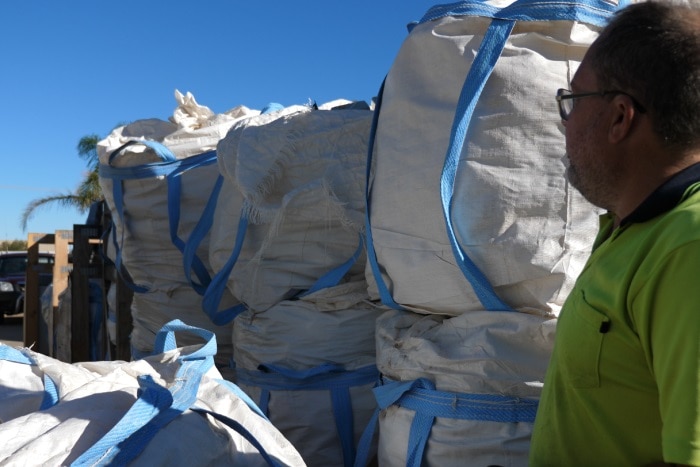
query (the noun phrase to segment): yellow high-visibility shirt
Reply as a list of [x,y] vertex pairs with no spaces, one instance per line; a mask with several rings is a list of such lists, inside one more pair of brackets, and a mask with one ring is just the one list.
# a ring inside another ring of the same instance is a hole
[[530,455],[530,466],[641,466],[654,462],[700,465],[700,167],[700,163],[678,174],[657,190],[615,229],[610,215],[601,216],[601,228],[590,257],[562,310],[558,321],[555,345],[546,378],[533,432]]

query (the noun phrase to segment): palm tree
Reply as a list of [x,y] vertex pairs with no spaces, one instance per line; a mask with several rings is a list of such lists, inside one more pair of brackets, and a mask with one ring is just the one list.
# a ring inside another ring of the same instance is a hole
[[20,223],[22,230],[26,230],[28,221],[38,208],[56,204],[63,207],[76,209],[82,213],[87,212],[92,204],[103,199],[103,195],[99,183],[99,177],[98,173],[99,161],[97,153],[97,143],[102,139],[96,134],[91,134],[82,137],[79,141],[77,147],[78,155],[87,161],[88,168],[89,170],[85,178],[74,192],[40,198],[30,202],[23,212]]

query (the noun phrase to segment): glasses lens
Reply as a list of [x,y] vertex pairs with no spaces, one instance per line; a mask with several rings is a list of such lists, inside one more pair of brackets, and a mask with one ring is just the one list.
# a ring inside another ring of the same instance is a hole
[[569,115],[573,109],[574,99],[562,99],[561,102],[562,110],[564,114],[568,117]]
[[567,98],[569,96],[573,93],[567,89],[558,89],[557,96],[559,97],[558,102],[560,111],[560,115],[563,120],[567,120],[571,111],[573,110],[573,99]]

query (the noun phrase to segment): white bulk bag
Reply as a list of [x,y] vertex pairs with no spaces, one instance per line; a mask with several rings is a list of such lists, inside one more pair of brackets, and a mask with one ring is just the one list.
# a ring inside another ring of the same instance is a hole
[[[135,284],[149,290],[173,283],[187,282],[182,266],[182,247],[200,220],[219,176],[215,152],[216,144],[238,120],[259,113],[241,106],[223,114],[214,115],[208,108],[197,104],[189,93],[185,96],[175,91],[179,105],[174,112],[173,123],[154,119],[139,120],[114,130],[108,137],[98,143],[98,154],[100,161],[100,182],[116,227],[114,234],[122,263],[126,266]],[[181,244],[173,246],[171,238]]]
[[[228,281],[231,271],[238,261],[246,236],[248,224],[247,209],[244,209],[245,197],[231,176],[225,176],[221,186],[209,236],[209,261],[216,272],[205,293],[203,306],[209,315],[213,313],[233,317],[244,310],[239,307],[227,308],[221,305],[222,298],[231,293]],[[220,173],[227,174],[227,158],[238,153],[238,141],[245,128],[267,124],[279,118],[307,110],[305,106],[271,107],[259,114],[242,119],[233,125],[226,137],[217,144],[217,160]],[[253,252],[248,252],[242,256],[251,256]],[[246,246],[247,251],[251,248]]]
[[327,466],[336,465],[352,465],[355,454],[355,447],[376,406],[372,392],[377,379],[374,335],[376,318],[380,310],[368,302],[365,282],[361,280],[327,288],[294,300],[283,301],[262,312],[247,311],[238,316],[234,324],[234,355],[237,384],[256,401],[272,422],[296,447],[309,465]]
[[269,116],[265,122],[244,121],[234,127],[217,147],[220,169],[226,180],[212,227],[212,239],[216,238],[216,245],[210,247],[213,264],[215,255],[221,264],[232,255],[221,255],[223,244],[231,251],[233,245],[238,245],[235,262],[229,261],[222,271],[229,272],[227,284],[234,296],[252,310],[261,311],[310,288],[321,276],[354,258],[358,258],[349,270],[349,274],[362,274],[364,270],[363,241],[362,236],[364,209],[364,180],[367,148],[372,112],[366,109],[340,108],[325,105],[316,109],[302,108],[295,112]]
[[407,36],[386,78],[377,115],[368,191],[368,273],[371,296],[390,306],[419,312],[454,315],[473,310],[510,309],[556,315],[588,256],[597,226],[597,213],[567,181],[565,175],[564,137],[554,98],[557,88],[567,88],[575,70],[598,31],[616,7],[603,0],[586,2],[545,0],[541,2],[474,0],[432,7]]
[[[214,272],[208,261],[208,229],[212,213],[206,209],[214,203],[222,180],[218,170],[215,146],[237,120],[259,113],[241,106],[222,114],[215,114],[207,107],[199,105],[189,93],[185,96],[176,92],[178,104],[170,123],[154,119],[140,120],[116,129],[97,145],[100,162],[100,183],[113,219],[112,241],[116,248],[113,258],[135,292],[133,315],[135,324],[131,340],[136,355],[140,356],[152,350],[154,335],[167,321],[177,319],[215,330],[222,346],[216,359],[222,368],[227,365],[231,354],[230,341],[231,331],[225,319],[213,314],[208,325],[202,311],[202,297]],[[226,306],[233,307],[238,303],[229,293],[221,298]],[[195,251],[186,251],[188,241],[199,246]]]
[[[374,390],[380,407],[378,459],[381,466],[429,465],[442,466],[480,465],[527,466],[530,436],[545,373],[554,340],[556,320],[523,313],[485,311],[466,313],[456,317],[447,317],[392,310],[379,317],[377,327],[377,364],[382,377],[382,384]],[[365,436],[370,436],[375,426],[371,425]]]
[[[216,341],[212,333],[174,321],[164,327],[157,340],[158,355],[134,362],[99,362],[67,364],[26,349],[14,349],[0,344],[0,434],[3,438],[0,448],[0,462],[9,465],[266,465],[303,466],[304,462],[295,449],[270,423],[253,403],[233,384],[223,380],[213,365],[212,355],[216,352]],[[193,332],[207,342],[203,345],[175,348],[174,332]]]

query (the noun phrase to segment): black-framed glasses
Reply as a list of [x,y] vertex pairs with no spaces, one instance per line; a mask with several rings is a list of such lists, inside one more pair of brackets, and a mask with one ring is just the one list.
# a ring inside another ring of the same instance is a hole
[[626,92],[618,90],[599,91],[575,94],[570,90],[561,88],[557,90],[556,99],[558,104],[560,116],[563,121],[567,121],[574,108],[574,103],[575,99],[593,96],[603,97],[607,95],[616,94],[621,94],[629,97],[632,101],[634,106],[642,113],[646,112],[646,110],[633,96]]

